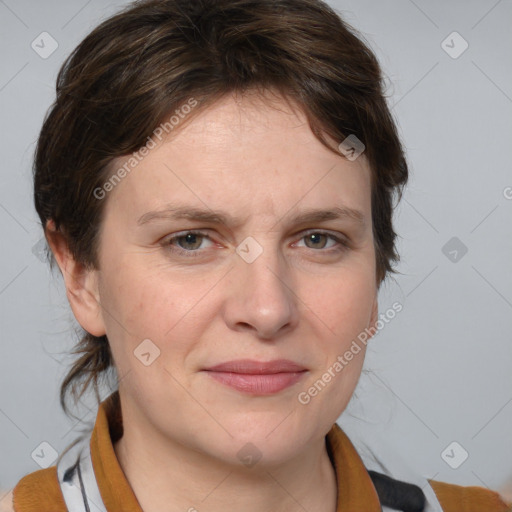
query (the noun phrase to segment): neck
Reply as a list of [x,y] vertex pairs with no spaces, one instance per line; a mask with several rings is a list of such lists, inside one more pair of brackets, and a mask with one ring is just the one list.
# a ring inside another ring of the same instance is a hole
[[127,422],[122,438],[113,446],[119,463],[144,512],[202,511],[219,512],[238,509],[248,512],[267,512],[271,510],[277,512],[336,512],[337,488],[336,475],[328,454],[324,439],[311,445],[294,459],[277,466],[247,468],[228,464],[198,452],[166,438],[162,439],[158,434],[149,436],[145,433],[129,426]]

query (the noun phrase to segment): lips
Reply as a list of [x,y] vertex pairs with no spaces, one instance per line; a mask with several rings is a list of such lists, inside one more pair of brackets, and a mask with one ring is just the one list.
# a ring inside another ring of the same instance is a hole
[[218,382],[224,385],[246,394],[257,395],[268,395],[277,393],[293,385],[302,379],[308,370],[301,365],[289,360],[282,359],[266,362],[245,359],[243,360],[236,360],[223,363],[205,369],[206,374]]
[[208,368],[205,371],[228,372],[242,374],[262,375],[263,374],[289,373],[300,372],[306,370],[303,366],[292,361],[284,359],[280,359],[267,362],[260,362],[255,360],[243,359],[225,362]]

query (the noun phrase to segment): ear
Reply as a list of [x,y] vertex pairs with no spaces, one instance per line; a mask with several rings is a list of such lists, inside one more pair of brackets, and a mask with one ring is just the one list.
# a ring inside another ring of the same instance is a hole
[[54,220],[48,220],[45,231],[46,238],[62,274],[65,284],[67,297],[74,315],[79,324],[89,333],[95,336],[101,336],[106,334],[99,297],[98,282],[98,270],[88,269],[82,264],[75,261],[69,249],[63,233],[55,228]]

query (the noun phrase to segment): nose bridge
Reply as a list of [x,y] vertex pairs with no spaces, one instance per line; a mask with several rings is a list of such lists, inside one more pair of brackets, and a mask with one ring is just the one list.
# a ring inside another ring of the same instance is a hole
[[[284,282],[287,275],[286,264],[281,256],[280,249],[275,242],[268,237],[260,243],[254,238],[250,237],[238,247],[237,251],[243,261],[238,263],[242,268],[248,283],[254,288],[255,292],[265,292],[269,294],[277,293],[287,295],[288,290]],[[244,255],[248,255],[247,259]]]
[[248,237],[237,248],[238,259],[236,263],[234,300],[231,306],[230,320],[233,326],[247,323],[263,337],[274,337],[284,326],[290,326],[296,322],[297,316],[297,307],[290,283],[291,276],[286,262],[282,257],[278,244],[269,237],[259,241],[252,237]]

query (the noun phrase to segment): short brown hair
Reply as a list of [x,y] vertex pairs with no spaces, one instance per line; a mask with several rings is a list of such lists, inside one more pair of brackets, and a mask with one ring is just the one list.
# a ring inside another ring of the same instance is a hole
[[[386,103],[383,76],[376,57],[360,35],[322,0],[144,0],[135,2],[102,23],[85,38],[65,61],[58,75],[55,100],[46,117],[38,140],[34,165],[34,186],[35,206],[46,233],[47,221],[51,219],[62,233],[75,259],[90,268],[97,268],[98,233],[105,201],[98,200],[94,192],[112,175],[112,162],[141,148],[159,124],[192,96],[199,101],[198,112],[230,92],[278,90],[285,98],[293,100],[305,114],[312,132],[325,145],[334,151],[325,134],[340,142],[352,134],[363,142],[371,170],[371,204],[376,263],[376,280],[379,287],[399,257],[395,249],[395,236],[392,221],[394,193],[400,201],[408,176],[408,168],[395,124]],[[73,353],[80,354],[61,385],[61,406],[68,412],[64,401],[69,390],[77,401],[92,383],[98,398],[98,380],[113,362],[107,338],[85,333]],[[50,266],[55,261],[50,253]]]

